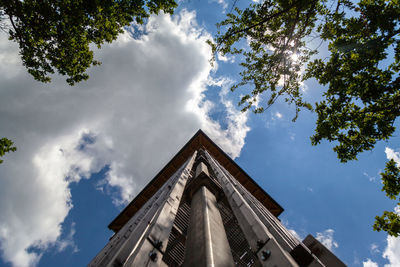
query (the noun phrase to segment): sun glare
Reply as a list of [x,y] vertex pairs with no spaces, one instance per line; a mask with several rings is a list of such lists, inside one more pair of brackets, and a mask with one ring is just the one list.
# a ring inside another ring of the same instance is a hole
[[293,53],[290,57],[293,62],[297,62],[299,59],[299,54],[297,53]]

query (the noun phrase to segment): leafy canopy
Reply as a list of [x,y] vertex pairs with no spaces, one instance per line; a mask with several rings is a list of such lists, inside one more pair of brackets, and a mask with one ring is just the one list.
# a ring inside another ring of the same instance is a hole
[[[381,175],[383,186],[382,191],[385,191],[387,196],[391,199],[396,200],[400,193],[400,169],[398,165],[396,167],[396,162],[392,159],[387,162],[385,170]],[[381,230],[386,231],[391,235],[396,237],[400,235],[400,197],[398,198],[399,202],[395,212],[384,211],[383,216],[376,216],[376,220],[373,226],[374,230],[381,231]]]
[[67,82],[71,85],[89,78],[86,71],[90,66],[100,64],[100,62],[95,60],[90,45],[96,45],[99,49],[104,42],[112,42],[123,31],[123,27],[129,25],[134,19],[137,23],[141,23],[152,13],[157,13],[161,10],[171,14],[177,5],[174,0],[109,0],[105,1],[95,0],[65,0],[61,1],[53,0],[40,1],[32,0],[0,0],[0,9],[1,29],[9,28],[9,39],[18,43],[20,55],[24,66],[35,79],[42,82],[51,82],[50,74],[57,72],[68,77]]
[[[295,120],[301,107],[316,111],[317,117],[315,133],[311,138],[312,145],[317,145],[324,139],[335,142],[334,150],[341,162],[357,159],[358,153],[373,149],[377,141],[389,139],[395,131],[394,122],[400,114],[400,2],[396,0],[362,0],[357,3],[345,0],[328,1],[324,0],[266,0],[261,3],[251,5],[243,10],[235,8],[233,13],[227,14],[227,18],[218,24],[219,30],[214,42],[209,41],[215,53],[239,55],[242,59],[241,80],[230,89],[235,90],[242,88],[244,94],[239,103],[244,111],[250,109],[257,113],[265,112],[279,97],[284,97],[285,101],[294,104],[296,108]],[[400,180],[398,167],[390,160],[382,177],[384,184],[384,191],[394,200],[399,194],[398,185]],[[322,100],[312,105],[303,100],[301,92],[302,83],[312,77],[326,88]],[[400,234],[400,216],[396,213],[386,211],[382,218],[378,216],[374,229],[387,231],[392,235]],[[314,56],[318,50],[309,47],[317,39],[327,43],[330,55],[324,59]],[[258,97],[266,100],[259,104]],[[248,47],[243,45],[243,41],[247,41]]]
[[[6,138],[1,138],[0,141],[0,158],[4,156],[6,152],[14,152],[16,151],[16,147],[14,146],[12,141]],[[4,161],[0,159],[0,164]]]

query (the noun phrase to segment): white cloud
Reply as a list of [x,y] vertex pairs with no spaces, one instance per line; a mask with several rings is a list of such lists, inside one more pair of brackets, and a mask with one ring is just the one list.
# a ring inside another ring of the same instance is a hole
[[274,113],[274,118],[279,119],[281,119],[283,116],[281,113],[277,112]]
[[334,249],[339,247],[338,243],[333,239],[334,230],[332,229],[328,229],[322,232],[317,232],[316,237],[317,240],[319,241],[326,247],[330,250],[333,251]]
[[396,162],[398,167],[400,167],[400,152],[397,152],[392,149],[388,147],[386,147],[385,150],[386,156],[388,160],[392,159]]
[[293,229],[288,229],[289,232],[300,241],[302,240],[302,239],[298,233]]
[[300,241],[302,241],[304,238],[300,236],[296,230],[292,229],[290,225],[289,226],[289,221],[285,220],[287,219],[282,219],[281,223],[285,226],[292,235]]
[[[96,57],[104,63],[90,70],[90,80],[73,87],[67,86],[63,78],[55,77],[53,83],[45,85],[35,82],[17,60],[18,56],[17,46],[7,41],[4,34],[0,36],[0,57],[2,61],[0,75],[0,116],[1,134],[13,140],[18,148],[17,152],[8,154],[0,170],[0,246],[3,259],[16,267],[35,266],[41,258],[41,251],[58,244],[59,249],[73,244],[73,231],[68,238],[60,240],[64,220],[73,206],[73,200],[69,186],[84,179],[108,165],[110,169],[105,178],[103,186],[113,186],[120,190],[120,196],[113,201],[118,204],[126,203],[139,191],[200,127],[232,157],[238,157],[247,132],[247,114],[236,110],[224,92],[220,94],[220,101],[227,113],[225,129],[209,116],[213,103],[205,99],[204,93],[208,84],[217,83],[225,89],[229,81],[223,80],[214,81],[211,77],[212,69],[209,64],[210,48],[204,41],[211,37],[196,25],[195,13],[184,11],[173,18],[163,15],[151,18],[146,26],[146,35],[139,39],[133,39],[126,33],[115,42],[96,52]],[[92,141],[84,142],[88,135]]]
[[383,253],[383,257],[387,259],[390,263],[383,266],[388,267],[396,267],[400,266],[400,238],[391,236],[388,235],[387,240],[387,246],[384,251]]
[[71,247],[73,253],[77,253],[79,250],[77,246],[74,241],[74,236],[76,232],[75,227],[75,223],[71,223],[71,228],[67,236],[63,239],[58,240],[56,243],[57,251],[60,252],[65,250],[66,248]]
[[[269,128],[275,126],[277,122],[283,118],[283,114],[279,113],[281,112],[275,111],[277,112],[271,112],[271,119],[267,121],[266,122],[266,128]],[[289,137],[292,141],[293,139],[294,141],[294,135],[292,139],[292,137],[289,133]],[[257,100],[257,104],[258,106],[258,102]]]
[[235,57],[234,56],[222,55],[222,53],[218,52],[217,55],[218,60],[225,62],[232,63],[236,62],[235,61]]
[[212,0],[212,2],[216,2],[221,5],[224,11],[227,9],[228,5],[226,1],[224,0]]
[[376,177],[374,176],[370,176],[368,173],[364,172],[363,171],[363,175],[367,177],[370,182],[375,182],[376,181]]
[[378,267],[378,264],[377,263],[372,261],[372,260],[368,258],[367,261],[363,261],[363,267]]
[[370,251],[372,254],[379,253],[380,251],[377,244],[373,243],[372,243],[370,247]]
[[[61,224],[72,207],[71,194],[68,187],[70,183],[79,181],[83,177],[88,179],[90,172],[98,171],[101,165],[98,160],[91,155],[90,150],[86,151],[77,150],[78,142],[84,131],[73,134],[55,138],[29,152],[29,146],[36,147],[22,136],[15,140],[20,145],[18,153],[4,163],[4,167],[1,171],[0,190],[0,245],[3,257],[15,266],[31,266],[37,264],[41,254],[29,253],[25,250],[34,247],[44,250],[55,242],[56,246],[63,246],[63,241],[59,239],[61,232]],[[43,141],[35,137],[32,141]]]

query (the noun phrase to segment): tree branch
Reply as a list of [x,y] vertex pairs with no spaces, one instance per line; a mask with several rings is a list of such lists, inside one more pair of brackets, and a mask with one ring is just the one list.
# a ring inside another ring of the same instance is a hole
[[251,29],[261,25],[274,18],[281,15],[286,12],[287,12],[293,8],[298,2],[299,1],[295,1],[288,7],[263,19],[259,22],[249,26],[243,29],[238,30],[231,33],[227,33],[222,40],[218,42],[216,51],[217,49],[218,51],[218,47],[226,40],[232,36],[242,32],[246,32]]

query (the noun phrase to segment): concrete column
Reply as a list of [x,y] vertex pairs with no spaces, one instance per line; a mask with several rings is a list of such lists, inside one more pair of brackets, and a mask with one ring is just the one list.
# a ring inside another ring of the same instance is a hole
[[162,255],[165,251],[166,246],[186,183],[191,174],[191,170],[193,166],[197,153],[196,151],[164,184],[157,192],[123,227],[93,260],[89,263],[88,267],[141,266],[166,266],[162,261]]
[[221,186],[231,208],[252,250],[258,257],[262,266],[288,266],[297,267],[299,266],[287,251],[283,249],[260,219],[255,212],[241,194],[240,194],[235,186],[235,182],[230,180],[221,167],[210,155],[206,156],[209,160],[211,168],[215,174]]
[[209,266],[228,267],[234,266],[234,263],[221,217],[214,194],[209,191],[206,186],[202,185],[198,189],[192,196],[191,207],[190,223],[187,236],[185,254],[185,258],[183,266],[188,267],[198,266],[203,267]]

